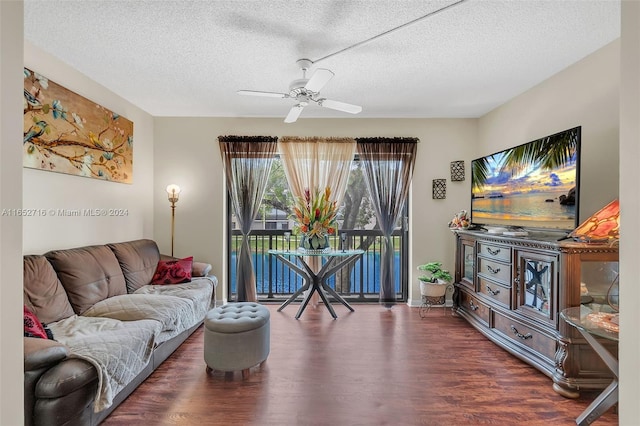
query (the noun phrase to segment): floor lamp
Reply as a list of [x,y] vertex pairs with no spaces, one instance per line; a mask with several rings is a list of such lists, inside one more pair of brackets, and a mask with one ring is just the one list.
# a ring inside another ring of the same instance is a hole
[[179,186],[174,184],[169,184],[166,188],[168,195],[168,199],[171,204],[171,256],[175,255],[174,254],[174,234],[175,212],[175,206],[179,198],[179,193],[180,195],[181,190]]

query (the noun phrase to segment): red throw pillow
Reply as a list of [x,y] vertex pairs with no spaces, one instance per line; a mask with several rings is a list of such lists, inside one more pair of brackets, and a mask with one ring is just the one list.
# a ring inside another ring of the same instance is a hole
[[188,257],[183,259],[164,261],[159,261],[157,268],[150,284],[157,284],[161,285],[168,284],[177,284],[191,281],[193,257]]
[[32,312],[24,304],[24,313],[23,317],[24,321],[24,337],[34,337],[46,339],[53,339],[53,336],[50,336],[50,330],[47,334],[48,329],[40,322],[36,315]]

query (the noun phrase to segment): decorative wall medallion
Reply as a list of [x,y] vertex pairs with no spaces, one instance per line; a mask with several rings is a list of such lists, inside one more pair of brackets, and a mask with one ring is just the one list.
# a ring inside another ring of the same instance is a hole
[[454,161],[450,163],[451,182],[452,181],[464,181],[465,179],[465,172],[464,161]]
[[433,193],[432,198],[435,199],[445,199],[446,197],[446,179],[434,179],[433,182]]

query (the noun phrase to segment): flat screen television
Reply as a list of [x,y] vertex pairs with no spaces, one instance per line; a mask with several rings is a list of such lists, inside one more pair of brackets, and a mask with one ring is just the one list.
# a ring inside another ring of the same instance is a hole
[[535,230],[570,231],[578,226],[578,215],[581,127],[576,127],[480,158],[472,160],[471,221],[474,226],[491,227],[519,228]]

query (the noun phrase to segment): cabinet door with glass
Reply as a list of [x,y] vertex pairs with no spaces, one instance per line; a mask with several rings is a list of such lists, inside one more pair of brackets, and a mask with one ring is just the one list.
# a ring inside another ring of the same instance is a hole
[[475,292],[475,268],[476,244],[475,239],[469,239],[462,237],[458,240],[459,248],[457,252],[458,253],[456,273],[456,281],[459,283],[464,285],[471,290]]
[[581,255],[580,270],[580,303],[588,307],[594,311],[617,312],[619,308],[618,294],[619,278],[619,266],[617,253],[613,254],[585,254]]
[[557,256],[534,252],[518,251],[516,255],[517,262],[514,283],[516,290],[516,309],[528,317],[550,324],[555,324],[556,320],[558,298],[557,291],[557,270],[558,260]]

